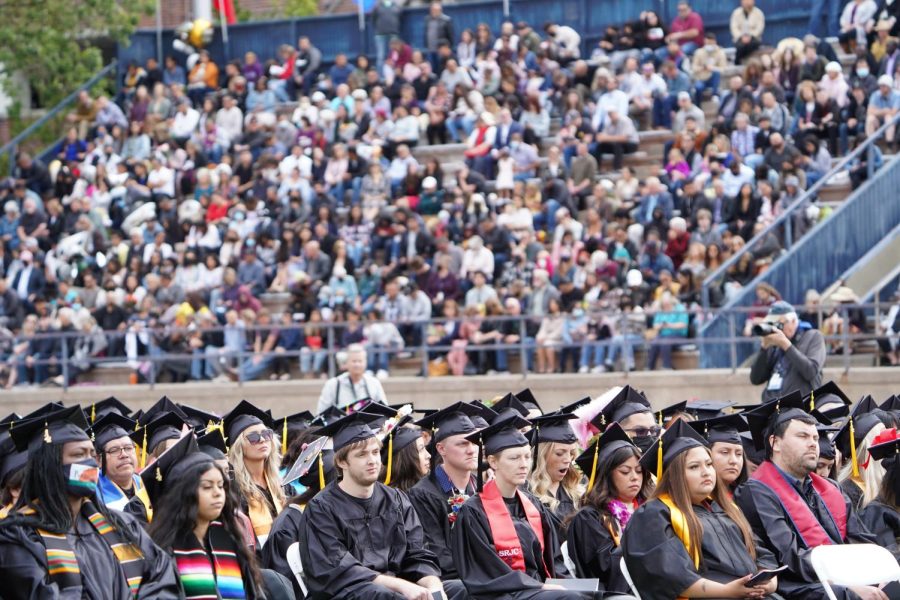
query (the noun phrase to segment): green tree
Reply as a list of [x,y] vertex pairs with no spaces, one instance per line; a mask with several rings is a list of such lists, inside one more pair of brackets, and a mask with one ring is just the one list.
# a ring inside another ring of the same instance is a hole
[[101,51],[90,42],[99,38],[107,38],[117,42],[125,42],[136,27],[141,14],[152,14],[154,0],[0,0],[0,64],[10,72],[22,72],[26,75],[44,106],[53,106],[102,67]]
[[318,0],[284,0],[283,7],[284,5],[283,14],[286,17],[304,17],[318,14]]

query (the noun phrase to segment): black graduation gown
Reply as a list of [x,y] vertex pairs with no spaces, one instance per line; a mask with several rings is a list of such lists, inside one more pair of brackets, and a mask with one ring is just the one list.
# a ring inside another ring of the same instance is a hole
[[[406,493],[421,522],[428,548],[437,557],[443,578],[448,579],[458,578],[458,574],[450,548],[451,523],[448,517],[452,511],[448,501],[450,496],[442,490],[433,471],[418,482]],[[474,494],[474,490],[470,488],[466,490],[466,494],[470,495]]]
[[567,551],[576,568],[576,576],[582,578],[599,578],[603,590],[629,593],[630,589],[620,570],[621,549],[616,544],[608,528],[602,523],[600,512],[592,506],[586,506],[578,511],[572,519],[566,531]]
[[[0,524],[0,595],[5,600],[57,599],[76,600],[134,600],[123,571],[108,544],[84,516],[79,515],[75,524],[75,533],[67,536],[78,559],[83,585],[81,592],[75,588],[69,593],[61,594],[56,584],[48,582],[46,550],[42,539],[35,529],[4,521]],[[173,559],[154,544],[152,540],[135,520],[119,513],[120,518],[138,544],[144,556],[144,570],[142,582],[136,598],[140,600],[165,600],[182,598],[181,590]]]
[[644,600],[670,600],[703,577],[723,584],[755,572],[762,568],[772,568],[776,566],[770,553],[760,548],[755,564],[746,548],[739,528],[715,502],[700,506],[694,506],[694,510],[703,527],[700,566],[698,571],[680,539],[676,536],[672,526],[670,509],[661,501],[653,499],[639,507],[629,521],[622,538],[622,549],[629,572]]
[[301,599],[305,597],[298,584],[292,570],[287,562],[286,555],[288,548],[295,542],[303,543],[301,539],[302,518],[303,514],[295,505],[289,504],[282,511],[273,523],[269,536],[261,551],[261,563],[264,568],[273,570],[288,578],[292,584],[296,598]]
[[133,497],[127,502],[122,511],[135,519],[145,530],[149,525],[147,509],[143,502],[137,496]]
[[565,529],[563,525],[566,519],[576,511],[575,501],[570,496],[563,486],[559,485],[557,489],[556,498],[559,502],[555,510],[549,510],[548,512],[556,530],[560,543],[565,537]]
[[[821,600],[824,596],[824,591],[809,560],[810,549],[804,545],[777,495],[759,481],[751,479],[736,489],[735,499],[754,531],[766,548],[774,554],[778,565],[787,565],[787,570],[779,574],[778,592],[791,599],[804,600]],[[863,525],[849,500],[844,497],[847,513],[847,534],[844,543],[874,543],[874,538]],[[837,539],[838,533],[820,498],[812,512],[833,539]],[[842,600],[856,598],[855,594],[838,586],[832,586],[837,598]]]
[[900,547],[898,547],[898,539],[900,539],[900,513],[894,508],[876,500],[868,504],[860,513],[860,518],[864,525],[875,537],[878,544],[888,549],[900,560]]
[[301,557],[311,597],[344,600],[355,598],[374,598],[386,589],[371,582],[380,574],[389,575],[415,582],[426,576],[441,577],[436,557],[426,548],[423,530],[416,513],[405,494],[376,482],[372,497],[365,500],[353,497],[341,490],[337,482],[332,482],[308,503],[301,521],[300,534],[305,543],[301,545]]
[[511,516],[522,548],[525,572],[511,569],[497,554],[488,520],[480,496],[472,496],[461,508],[451,533],[452,549],[455,564],[470,596],[478,600],[581,600],[592,595],[573,592],[541,589],[544,579],[541,562],[553,571],[553,576],[557,578],[569,578],[548,510],[536,499],[525,493],[526,498],[540,510],[545,545],[543,558],[537,537],[532,530],[522,507],[516,498],[504,499]]
[[844,479],[839,485],[845,497],[849,500],[855,511],[860,512],[862,509],[864,492],[857,483],[850,479]]

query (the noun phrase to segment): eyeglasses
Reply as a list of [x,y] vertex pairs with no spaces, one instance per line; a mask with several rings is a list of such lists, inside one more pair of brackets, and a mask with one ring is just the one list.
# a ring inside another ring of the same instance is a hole
[[107,456],[117,456],[121,454],[128,454],[136,450],[136,446],[132,442],[132,444],[109,448],[104,451]]
[[274,436],[274,431],[270,429],[265,429],[259,432],[254,432],[246,434],[245,437],[247,441],[254,445],[262,443],[262,441],[271,441]]
[[631,429],[627,429],[625,430],[630,436],[635,437],[645,437],[647,436],[658,437],[662,430],[659,426],[655,426],[650,428],[642,427],[638,427]]

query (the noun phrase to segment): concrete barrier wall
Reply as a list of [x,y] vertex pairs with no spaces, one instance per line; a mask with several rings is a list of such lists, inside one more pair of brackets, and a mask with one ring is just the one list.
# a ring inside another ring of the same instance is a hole
[[[461,400],[466,401],[477,398],[488,400],[495,396],[529,387],[547,411],[586,396],[596,397],[613,386],[629,384],[645,391],[655,407],[662,407],[684,399],[729,400],[742,404],[758,402],[762,387],[749,385],[749,369],[739,369],[733,373],[729,370],[708,370],[653,372],[617,373],[597,375],[553,375],[529,376],[527,380],[518,376],[448,377],[427,379],[399,377],[387,380],[384,385],[390,404],[411,403],[416,406],[440,408]],[[245,398],[280,415],[309,410],[314,412],[323,381],[260,382],[242,385],[198,383],[147,385],[97,386],[72,387],[67,392],[59,388],[38,388],[0,392],[0,403],[4,413],[12,411],[24,414],[52,400],[88,405],[112,394],[135,409],[148,407],[165,394],[175,401],[221,414]],[[854,401],[870,393],[879,403],[891,394],[900,392],[900,369],[884,368],[855,368],[846,374],[840,369],[826,369],[825,380],[834,379]]]

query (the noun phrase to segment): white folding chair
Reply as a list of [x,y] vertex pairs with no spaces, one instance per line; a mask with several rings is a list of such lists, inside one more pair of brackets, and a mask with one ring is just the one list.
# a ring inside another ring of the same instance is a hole
[[830,585],[849,586],[877,585],[900,580],[900,566],[889,550],[874,544],[844,544],[842,545],[825,545],[814,548],[810,555],[810,561],[830,600],[837,600]]
[[286,560],[304,596],[308,596],[308,589],[304,580],[303,575],[304,572],[300,552],[300,542],[295,542],[290,545],[286,553]]
[[567,541],[563,541],[561,545],[560,550],[566,567],[572,577],[577,577],[575,565],[568,552],[568,548]]
[[642,600],[638,590],[635,585],[629,572],[628,571],[626,563],[624,556],[620,560],[620,569],[624,577],[630,588],[632,593],[637,600]]

